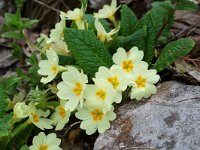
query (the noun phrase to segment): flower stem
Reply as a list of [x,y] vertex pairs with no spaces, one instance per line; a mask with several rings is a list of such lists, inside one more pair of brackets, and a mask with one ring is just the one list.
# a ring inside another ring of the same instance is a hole
[[126,100],[128,97],[132,88],[130,87],[129,86],[123,94],[123,96],[122,101]]

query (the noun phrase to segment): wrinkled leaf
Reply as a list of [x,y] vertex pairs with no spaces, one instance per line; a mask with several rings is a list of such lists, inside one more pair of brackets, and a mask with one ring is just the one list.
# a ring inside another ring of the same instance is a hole
[[179,10],[195,11],[199,10],[198,9],[198,6],[193,2],[190,0],[177,0],[176,9]]
[[120,31],[119,31],[121,36],[127,36],[133,33],[137,28],[139,24],[139,23],[136,16],[133,12],[127,5],[123,5],[120,11],[121,13],[120,29]]
[[144,50],[145,49],[146,39],[147,32],[146,31],[146,27],[144,27],[136,31],[132,34],[128,36],[124,37],[118,37],[112,41],[111,42],[111,47],[116,50],[117,48],[122,47],[126,49],[127,51],[134,46],[137,46],[140,50]]
[[65,36],[65,40],[68,45],[69,48],[71,53],[72,53],[80,67],[88,74],[92,76],[93,76],[100,66],[104,66],[109,67],[111,66],[112,62],[111,56],[108,51],[104,46],[104,44],[97,39],[95,34],[92,31],[88,30],[83,30],[71,29],[65,28],[67,29],[64,29]]
[[141,22],[142,24],[147,26],[147,34],[145,51],[144,59],[147,63],[151,64],[155,54],[155,48],[157,41],[160,36],[164,34],[166,37],[166,34],[169,34],[170,25],[172,24],[173,20],[174,9],[172,3],[168,1],[164,1],[166,2],[155,2],[152,4],[153,8],[147,13],[145,14],[141,20]]
[[177,59],[187,54],[191,51],[195,44],[195,43],[192,39],[186,38],[184,38],[170,43],[165,46],[160,55],[160,56],[153,67],[155,69],[159,72],[163,70],[169,66],[171,64]]

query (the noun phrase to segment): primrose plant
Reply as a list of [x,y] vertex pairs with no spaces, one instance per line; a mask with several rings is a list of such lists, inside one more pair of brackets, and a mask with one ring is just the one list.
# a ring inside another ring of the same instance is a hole
[[[174,11],[179,10],[187,10],[194,11],[197,7],[194,3],[188,0],[178,0],[174,3],[170,1],[158,2],[154,2],[151,9],[139,20],[135,15],[126,5],[117,6],[117,0],[112,0],[111,5],[106,5],[97,12],[92,15],[86,13],[87,1],[82,1],[82,7],[64,12],[60,11],[60,22],[56,23],[55,28],[51,30],[49,35],[41,34],[34,47],[39,55],[39,61],[33,56],[30,61],[32,66],[27,76],[22,71],[18,71],[18,77],[10,79],[12,83],[20,83],[25,77],[28,87],[27,94],[22,95],[18,93],[12,100],[7,101],[10,95],[6,95],[0,83],[0,93],[4,99],[6,109],[0,112],[0,121],[7,125],[8,130],[0,130],[0,141],[2,144],[4,138],[4,149],[8,148],[10,143],[18,143],[17,147],[19,148],[23,145],[22,149],[41,150],[61,150],[59,146],[61,142],[54,133],[46,135],[43,131],[33,138],[33,145],[28,147],[26,143],[34,128],[38,128],[41,130],[51,129],[53,133],[53,128],[64,131],[65,126],[70,120],[70,116],[75,115],[80,122],[80,128],[86,131],[86,134],[90,135],[96,132],[102,133],[110,128],[110,121],[115,120],[117,116],[114,111],[115,106],[125,100],[129,99],[138,101],[149,97],[157,92],[156,84],[160,80],[160,76],[156,73],[164,70],[178,58],[190,52],[195,44],[193,40],[189,38],[184,38],[169,42],[170,28],[173,22]],[[26,40],[28,39],[24,34],[24,28],[19,31],[15,27],[15,31],[10,31],[2,35],[10,39],[16,33]],[[17,142],[16,137],[27,129],[28,133],[25,140]],[[40,83],[34,84],[35,82],[29,77],[40,76]],[[116,12],[120,10],[120,19],[116,19]],[[66,20],[71,22],[70,27],[66,27]],[[160,51],[156,50],[158,46],[165,47]],[[4,85],[13,85],[6,83]],[[31,47],[30,41],[28,41]],[[33,66],[35,67],[33,72]]]

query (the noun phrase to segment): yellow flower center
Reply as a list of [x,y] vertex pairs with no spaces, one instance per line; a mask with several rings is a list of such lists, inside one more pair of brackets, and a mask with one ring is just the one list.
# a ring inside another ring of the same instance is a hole
[[74,89],[73,87],[73,91],[77,96],[81,96],[80,95],[82,91],[82,86],[80,82],[76,82],[75,85]]
[[48,146],[46,144],[42,144],[41,146],[40,144],[39,150],[48,150]]
[[132,71],[134,67],[133,62],[130,60],[125,60],[124,62],[123,60],[122,68],[124,71],[128,73]]
[[65,110],[63,106],[60,106],[59,109],[59,114],[63,119],[65,116]]
[[98,33],[98,38],[103,42],[107,41],[106,40],[106,36],[102,33]]
[[101,121],[102,120],[104,115],[103,116],[103,112],[97,109],[95,109],[95,110],[90,112],[91,116],[92,114],[93,121]]
[[138,88],[144,88],[146,85],[146,79],[141,76],[137,76],[139,77],[135,80],[135,84],[136,83]]
[[110,77],[107,79],[109,83],[110,82],[112,84],[114,89],[118,89],[116,88],[118,87],[120,83],[117,77],[118,76],[113,76],[115,77]]
[[102,89],[101,89],[97,91],[96,94],[96,95],[102,99],[103,100],[105,100],[106,96],[106,92]]
[[50,43],[45,45],[45,50],[50,50],[48,49],[52,48],[52,44]]
[[115,18],[114,14],[113,14],[109,16],[108,19],[113,22],[115,22]]
[[53,74],[55,75],[57,72],[57,66],[54,64],[51,69],[52,69]]
[[34,123],[38,123],[39,121],[39,116],[37,114],[31,113],[32,117],[33,117],[33,121]]
[[61,32],[60,35],[60,37],[64,37],[64,32]]

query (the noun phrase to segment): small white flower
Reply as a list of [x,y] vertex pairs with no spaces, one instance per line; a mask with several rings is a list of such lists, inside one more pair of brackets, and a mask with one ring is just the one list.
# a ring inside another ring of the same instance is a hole
[[55,125],[56,123],[56,129],[54,130],[62,130],[67,122],[69,121],[70,113],[71,115],[70,111],[66,110],[65,111],[65,107],[66,101],[65,100],[61,100],[60,103],[60,105],[56,107],[55,111],[52,115],[51,118],[53,121]]
[[47,43],[56,42],[57,41],[64,40],[64,35],[63,31],[66,26],[65,20],[61,20],[60,22],[56,23],[55,28],[50,31],[50,36],[49,34],[50,37],[47,41]]
[[97,38],[99,38],[102,42],[111,41],[112,39],[112,35],[116,34],[119,30],[119,27],[110,31],[111,32],[107,33],[100,21],[96,18],[95,21],[95,27],[97,31]]
[[45,113],[43,110],[39,109],[36,108],[33,102],[29,103],[28,107],[28,111],[29,119],[33,124],[42,130],[47,129],[49,129],[54,128],[50,125],[53,123],[52,120],[45,118],[43,117],[47,117],[50,113],[50,112],[48,109]]
[[78,8],[75,8],[73,11],[69,10],[65,16],[68,20],[81,20],[83,16],[83,10]]
[[66,26],[65,18],[66,14],[67,13],[62,12],[60,12],[60,20],[61,18],[60,22],[56,23],[55,28],[50,31],[50,35],[49,35],[50,37],[47,41],[47,43],[55,42],[59,41],[63,41],[64,39],[64,35],[63,31]]
[[51,133],[46,136],[44,132],[40,132],[37,136],[34,136],[32,143],[33,144],[29,147],[30,149],[31,150],[62,150],[59,146],[61,142],[62,141],[58,138],[57,138],[55,133]]
[[98,13],[94,13],[94,17],[97,18],[107,18],[111,20],[112,21],[116,20],[115,19],[114,15],[116,11],[120,8],[120,7],[121,6],[117,7],[117,1],[116,0],[112,0],[110,7],[109,5],[104,5],[103,8],[98,11]]
[[55,42],[51,43],[50,48],[54,50],[57,54],[65,56],[68,56],[69,54],[68,45],[63,41],[62,40]]
[[69,10],[66,15],[65,14],[66,19],[70,20],[74,20],[79,30],[80,29],[84,29],[85,27],[84,28],[83,14],[83,9],[75,8],[73,11]]
[[47,39],[42,35],[41,37],[37,39],[39,44],[41,42],[40,46],[44,53],[45,53],[49,50],[54,50],[57,54],[65,56],[68,56],[69,54],[68,45],[62,40],[51,42],[48,41],[48,37],[45,35],[47,38]]
[[119,66],[123,69],[125,73],[129,74],[134,70],[137,65],[146,66],[144,67],[148,68],[148,64],[146,62],[142,61],[140,60],[142,60],[144,55],[143,51],[139,51],[137,47],[135,47],[131,48],[129,52],[125,53],[127,52],[122,48],[121,47],[117,49],[117,53],[114,54],[112,60],[113,58],[114,63],[118,66]]
[[66,13],[62,11],[60,11],[60,16],[61,20],[65,20],[67,16],[67,13]]
[[151,96],[151,95],[156,93],[157,91],[155,84],[159,81],[160,77],[161,76],[157,75],[157,71],[154,69],[149,70],[145,67],[139,66],[138,67],[137,66],[132,74],[132,80],[131,78],[132,86],[133,86],[130,95],[131,99],[141,100],[143,98],[147,98]]
[[65,18],[66,14],[67,13],[61,12],[60,11],[60,15],[61,21],[56,24],[54,30],[53,28],[50,32],[50,39],[47,35],[43,34],[40,34],[40,36],[37,40],[38,44],[39,42],[42,49],[46,54],[46,51],[50,50],[51,49],[52,49],[58,53],[59,55],[63,55],[65,56],[69,55],[68,45],[64,42],[64,35],[63,31],[66,26]]
[[39,68],[38,73],[38,74],[43,75],[48,77],[42,77],[41,82],[45,84],[52,81],[57,75],[59,71],[61,71],[63,67],[62,67],[58,65],[58,60],[59,62],[58,56],[56,52],[52,50],[48,50],[50,51],[47,51],[46,56],[47,56],[47,60],[41,60],[39,63],[40,70]]
[[17,103],[16,103],[13,110],[14,114],[15,117],[20,119],[28,117],[28,106],[23,102],[19,102]]
[[104,112],[109,111],[111,110],[112,104],[116,99],[115,99],[117,92],[113,89],[111,84],[104,82],[104,80],[95,80],[94,78],[95,84],[96,85],[87,85],[87,87],[84,92],[84,97],[86,100],[85,104],[88,106],[93,107],[101,107]]
[[80,128],[86,130],[86,134],[90,135],[96,132],[97,129],[99,133],[103,133],[106,130],[110,128],[110,122],[108,121],[112,121],[116,118],[116,114],[113,112],[114,108],[112,106],[111,110],[105,113],[103,113],[102,109],[97,107],[83,107],[77,111],[75,115],[78,119],[83,120],[80,125]]
[[46,47],[47,45],[48,36],[46,34],[42,33],[41,33],[39,37],[37,39],[38,44],[39,43],[42,48]]
[[96,77],[95,81],[98,80],[103,80],[103,82],[106,82],[112,85],[113,89],[116,90],[117,94],[116,92],[115,102],[119,103],[120,101],[121,103],[122,97],[122,91],[126,90],[127,86],[129,83],[129,79],[121,68],[117,66],[113,66],[109,69],[105,67],[99,67],[99,69],[97,73],[96,71],[95,77]]
[[67,100],[65,107],[66,110],[68,110],[72,111],[77,108],[77,107],[80,103],[80,107],[84,106],[83,105],[83,92],[86,87],[86,83],[88,82],[87,76],[83,72],[79,72],[76,68],[72,67],[69,67],[67,71],[62,73],[62,78],[63,82],[61,82],[57,85],[58,91],[57,95],[60,99]]

